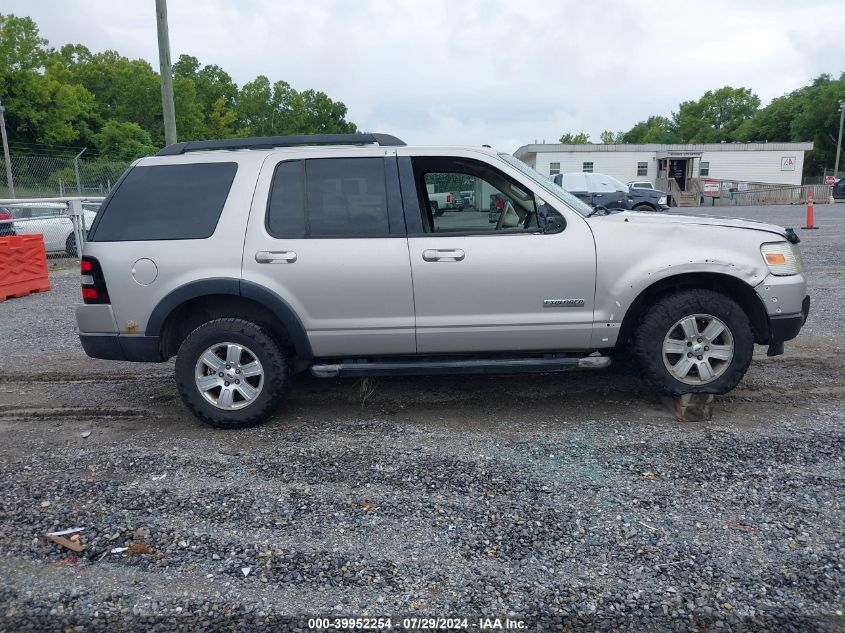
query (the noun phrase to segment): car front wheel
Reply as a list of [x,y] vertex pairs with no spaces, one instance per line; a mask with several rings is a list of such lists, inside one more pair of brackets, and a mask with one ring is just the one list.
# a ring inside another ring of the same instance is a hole
[[245,428],[262,422],[276,410],[284,397],[290,379],[287,359],[274,338],[262,328],[254,323],[239,318],[221,318],[204,323],[195,329],[186,337],[177,354],[175,373],[178,388],[185,404],[199,419],[215,427],[228,429]]
[[681,291],[662,298],[646,312],[634,336],[633,352],[647,384],[660,393],[674,395],[689,393],[723,394],[734,388],[746,373],[753,353],[754,337],[747,315],[737,303],[723,294],[709,290],[698,289]]

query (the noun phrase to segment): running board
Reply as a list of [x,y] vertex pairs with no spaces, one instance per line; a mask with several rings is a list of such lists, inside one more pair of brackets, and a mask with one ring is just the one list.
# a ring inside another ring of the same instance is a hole
[[312,365],[311,372],[314,376],[322,378],[345,377],[421,375],[442,374],[506,373],[552,372],[576,369],[604,369],[612,363],[608,356],[589,356],[583,357],[532,358],[464,360],[371,362],[347,362],[332,364]]

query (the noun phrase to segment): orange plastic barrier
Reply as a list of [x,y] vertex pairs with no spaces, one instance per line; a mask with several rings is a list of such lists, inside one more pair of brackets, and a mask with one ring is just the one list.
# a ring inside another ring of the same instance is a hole
[[50,284],[47,265],[45,245],[41,234],[14,236],[0,238],[0,302],[12,297],[21,297],[36,292],[44,292],[50,290]]

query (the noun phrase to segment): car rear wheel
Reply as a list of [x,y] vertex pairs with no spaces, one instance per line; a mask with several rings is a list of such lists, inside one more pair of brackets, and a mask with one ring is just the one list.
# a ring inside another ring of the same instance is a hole
[[287,360],[275,339],[262,328],[254,323],[239,318],[222,318],[207,322],[193,330],[185,339],[178,352],[176,362],[176,382],[183,400],[188,407],[199,419],[215,427],[228,429],[245,428],[262,422],[278,408],[287,390],[290,378]]
[[677,292],[660,299],[646,312],[634,336],[633,354],[642,371],[644,382],[662,394],[704,393],[723,394],[734,388],[746,373],[753,353],[754,337],[747,315],[737,303],[725,295],[710,290],[696,289]]
[[66,252],[68,256],[73,257],[78,257],[78,252],[75,235],[72,231],[66,239]]

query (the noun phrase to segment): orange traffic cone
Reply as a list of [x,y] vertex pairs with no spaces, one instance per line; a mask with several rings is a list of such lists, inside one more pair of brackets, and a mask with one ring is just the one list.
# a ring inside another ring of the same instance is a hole
[[806,223],[806,225],[800,228],[807,230],[812,230],[820,228],[814,225],[814,203],[812,189],[808,189],[807,196]]

